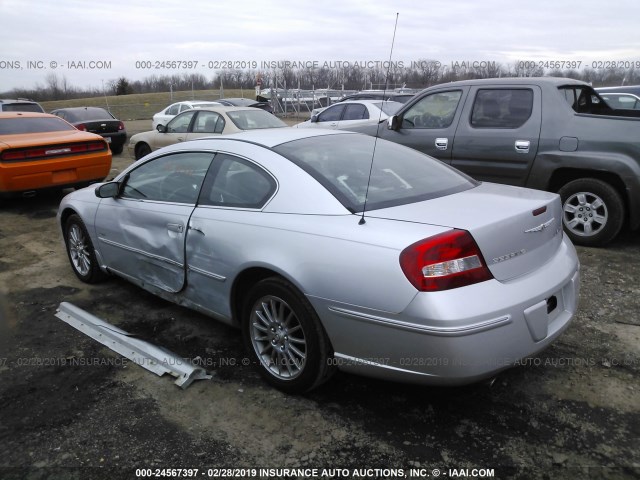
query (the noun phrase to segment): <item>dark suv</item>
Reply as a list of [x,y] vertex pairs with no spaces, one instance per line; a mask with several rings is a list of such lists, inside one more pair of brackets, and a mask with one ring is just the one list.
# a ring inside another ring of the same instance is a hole
[[34,101],[26,99],[0,99],[0,112],[13,111],[37,112],[41,113],[45,113],[45,112],[41,105]]

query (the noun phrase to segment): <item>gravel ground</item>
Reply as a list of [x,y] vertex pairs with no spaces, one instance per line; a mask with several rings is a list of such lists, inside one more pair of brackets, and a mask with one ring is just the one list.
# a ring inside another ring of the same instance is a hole
[[[499,375],[493,384],[484,383],[461,388],[428,388],[382,382],[338,373],[328,384],[305,396],[290,397],[266,386],[251,366],[245,366],[239,333],[201,315],[163,301],[117,278],[92,286],[80,283],[71,271],[54,218],[61,194],[1,202],[0,207],[0,470],[0,478],[140,478],[135,469],[199,469],[195,477],[211,477],[229,473],[257,479],[260,472],[223,472],[217,468],[319,469],[316,478],[327,468],[324,478],[356,478],[358,473],[385,478],[387,472],[361,469],[414,469],[414,478],[446,477],[492,476],[496,478],[636,479],[640,474],[640,234],[626,232],[607,249],[579,248],[582,284],[580,309],[571,327],[555,344],[535,357]],[[60,301],[69,301],[132,333],[190,359],[196,359],[214,375],[211,381],[198,381],[184,391],[176,387],[169,376],[158,377],[115,354],[53,316]],[[114,174],[132,162],[127,151],[114,159]],[[148,128],[148,121],[126,123],[130,133]],[[313,478],[314,471],[306,470],[297,478]],[[262,478],[276,478],[282,472],[267,472]],[[191,472],[166,472],[186,477]]]

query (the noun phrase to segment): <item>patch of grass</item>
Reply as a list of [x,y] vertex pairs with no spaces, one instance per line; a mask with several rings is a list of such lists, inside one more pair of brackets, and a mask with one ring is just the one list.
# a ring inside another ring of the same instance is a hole
[[[172,103],[185,100],[215,100],[220,98],[220,90],[182,91],[173,92],[173,101],[170,92],[123,95],[119,96],[108,96],[41,102],[46,112],[59,108],[90,106],[108,108],[115,117],[121,120],[142,120],[151,119],[153,115]],[[255,99],[255,94],[254,90],[224,89],[224,97],[243,97]]]

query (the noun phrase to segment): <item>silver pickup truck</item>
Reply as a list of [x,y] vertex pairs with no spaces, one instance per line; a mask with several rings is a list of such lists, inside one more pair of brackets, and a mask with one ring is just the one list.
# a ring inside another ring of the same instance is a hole
[[455,167],[478,180],[515,185],[556,192],[562,197],[564,230],[577,245],[603,246],[615,237],[625,223],[633,230],[640,228],[640,111],[614,110],[586,83],[564,78],[543,77],[539,78],[509,78],[460,81],[430,87],[418,94],[393,116],[377,125],[352,129],[412,147]]

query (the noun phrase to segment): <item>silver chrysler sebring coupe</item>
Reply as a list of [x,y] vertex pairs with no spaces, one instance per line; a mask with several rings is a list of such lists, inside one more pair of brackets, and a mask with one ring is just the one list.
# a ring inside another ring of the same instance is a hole
[[57,213],[71,265],[79,279],[93,284],[109,274],[121,276],[156,295],[239,327],[249,354],[267,382],[289,393],[302,393],[322,383],[337,369],[380,378],[426,384],[462,384],[481,380],[550,345],[568,326],[578,306],[579,264],[575,249],[561,229],[561,203],[557,194],[475,181],[439,161],[404,146],[360,134],[325,130],[273,129],[195,140],[164,148],[131,165],[113,181],[73,192],[64,198]]

